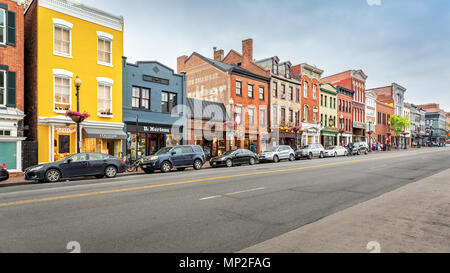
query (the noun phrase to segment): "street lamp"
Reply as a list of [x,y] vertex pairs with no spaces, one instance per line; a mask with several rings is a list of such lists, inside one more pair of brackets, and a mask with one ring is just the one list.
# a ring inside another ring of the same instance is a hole
[[[77,110],[78,114],[80,112],[79,101],[79,91],[82,84],[82,83],[81,79],[77,76],[75,80],[74,79],[74,84],[76,88],[77,106]],[[76,121],[77,129],[77,152],[78,154],[81,153],[81,139],[80,124],[80,120],[78,119],[77,123]]]
[[231,97],[229,101],[230,107],[230,118],[232,121],[233,127],[233,131],[230,136],[231,136],[230,143],[230,151],[234,150],[233,149],[234,135],[234,126],[235,128],[234,124],[235,120],[233,110],[234,101]]
[[340,135],[340,140],[341,146],[343,145],[343,141],[344,125],[344,117],[342,114],[340,117],[340,130],[339,130],[341,137]]

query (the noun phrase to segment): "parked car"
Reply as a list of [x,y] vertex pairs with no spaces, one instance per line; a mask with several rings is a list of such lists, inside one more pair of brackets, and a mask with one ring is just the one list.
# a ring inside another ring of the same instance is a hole
[[331,146],[326,149],[325,150],[325,157],[333,157],[344,156],[348,156],[348,151],[345,147],[339,146]]
[[325,154],[325,150],[323,146],[320,144],[310,144],[302,147],[296,151],[296,159],[306,158],[311,159],[314,157],[324,158]]
[[359,155],[363,154],[367,155],[369,153],[369,149],[370,149],[367,143],[363,142],[357,142],[350,145],[351,155]]
[[24,175],[26,180],[30,180],[44,182],[57,182],[65,178],[70,178],[94,176],[99,179],[105,177],[110,178],[114,178],[118,173],[122,173],[126,171],[126,164],[119,159],[110,155],[95,153],[83,153],[72,155],[53,163],[44,164],[28,168],[25,170]]
[[237,149],[239,150],[235,150],[229,151],[223,154],[223,155],[219,157],[215,157],[210,160],[210,165],[214,168],[222,166],[230,167],[234,166],[238,166],[246,164],[251,165],[255,165],[258,159],[258,157],[256,154],[249,150],[243,149]]
[[2,165],[0,167],[0,181],[4,181],[9,179],[9,172],[7,170],[6,166]]
[[156,170],[160,170],[164,173],[170,172],[171,170],[175,168],[180,171],[183,171],[187,168],[192,167],[196,170],[200,170],[206,162],[206,156],[201,146],[193,145],[182,145],[184,146],[167,147],[160,150],[154,154],[143,159],[140,165],[144,172],[148,174],[152,173]]
[[295,159],[295,152],[291,147],[286,145],[282,145],[274,148],[272,150],[266,151],[258,155],[259,161],[262,162],[272,162],[277,163],[281,160],[285,160],[294,161]]

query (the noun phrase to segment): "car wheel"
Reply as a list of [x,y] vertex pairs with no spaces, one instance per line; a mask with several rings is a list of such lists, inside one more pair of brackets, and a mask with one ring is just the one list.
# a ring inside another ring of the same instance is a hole
[[273,161],[275,163],[279,163],[280,161],[278,156],[274,156]]
[[334,156],[336,159],[338,155],[337,152],[335,152]]
[[228,159],[226,162],[226,166],[229,168],[231,168],[233,165],[233,163],[231,159]]
[[250,158],[249,165],[253,166],[254,164],[255,166],[255,162],[256,163],[254,158]]
[[105,176],[108,178],[112,178],[116,177],[117,173],[117,168],[113,166],[108,166],[105,170]]
[[289,158],[289,162],[290,160],[291,162],[295,160],[295,156],[291,154]]
[[54,169],[51,169],[47,171],[45,175],[45,180],[48,182],[53,182],[51,183],[58,182],[61,178],[61,174],[58,170]]
[[154,173],[154,170],[149,170],[145,169],[144,171],[146,174],[150,174]]
[[322,151],[320,154],[320,158],[324,158],[324,153]]
[[171,171],[172,168],[172,164],[171,166],[170,162],[165,161],[165,163],[164,161],[161,167],[161,171],[164,173],[167,173]]
[[310,161],[313,157],[313,154],[311,153],[309,153],[308,158]]
[[194,165],[193,166],[195,170],[199,170],[201,169],[203,165],[201,160],[198,159],[194,161]]
[[97,179],[101,179],[104,178],[104,175],[99,175],[95,176]]

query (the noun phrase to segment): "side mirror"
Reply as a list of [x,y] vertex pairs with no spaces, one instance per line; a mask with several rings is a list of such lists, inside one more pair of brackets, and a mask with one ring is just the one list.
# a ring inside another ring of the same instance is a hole
[[73,159],[67,159],[66,162],[67,164],[71,164],[73,161]]
[[173,156],[176,155],[176,152],[171,152],[172,157]]

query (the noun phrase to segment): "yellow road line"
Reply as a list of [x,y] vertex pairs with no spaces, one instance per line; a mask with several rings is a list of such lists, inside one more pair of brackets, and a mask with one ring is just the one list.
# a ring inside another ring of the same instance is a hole
[[166,187],[198,183],[217,180],[222,180],[241,177],[287,172],[297,171],[310,169],[324,167],[343,165],[354,163],[396,158],[432,153],[443,152],[442,151],[431,151],[405,154],[374,158],[345,161],[323,164],[296,168],[268,171],[247,173],[225,176],[205,178],[171,183],[138,187],[120,189],[85,193],[59,196],[37,199],[18,201],[6,203],[0,203],[0,207],[7,207],[11,206],[45,202],[69,199],[87,197],[101,195],[111,194],[143,190]]

